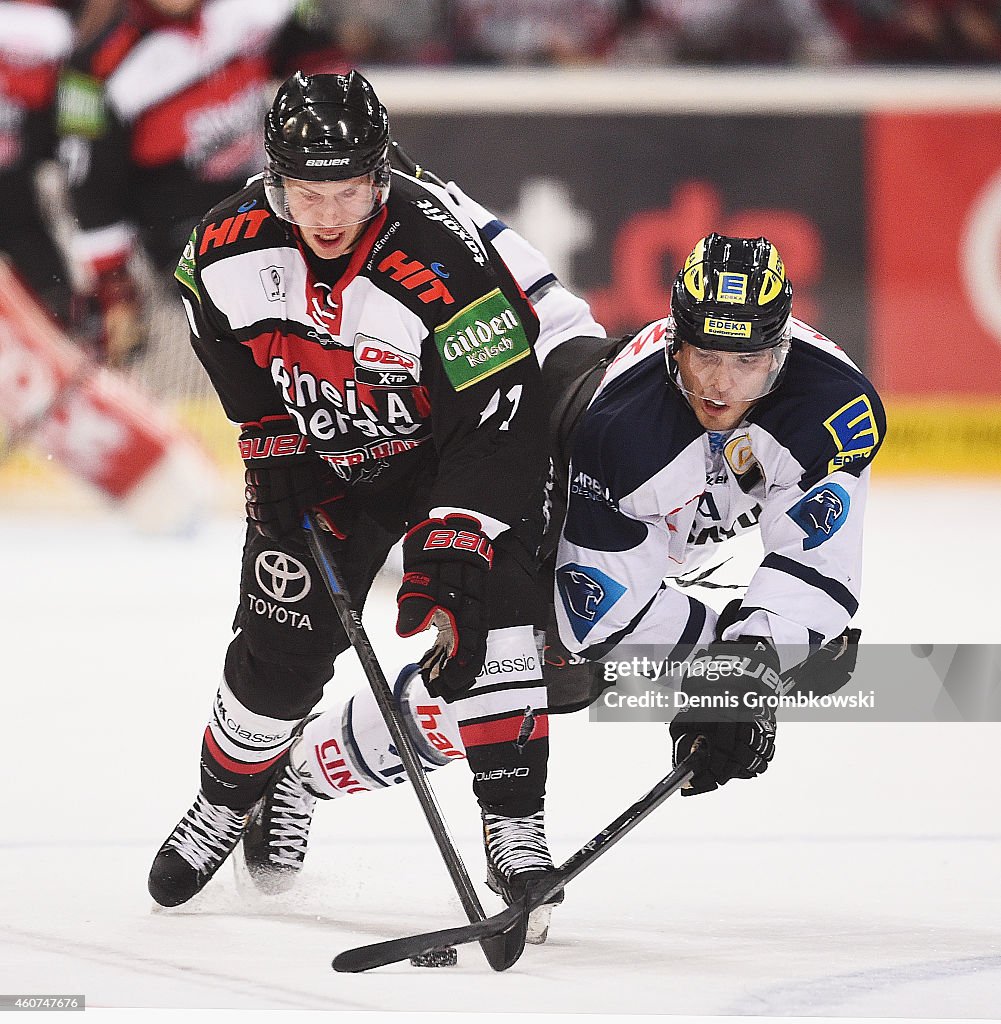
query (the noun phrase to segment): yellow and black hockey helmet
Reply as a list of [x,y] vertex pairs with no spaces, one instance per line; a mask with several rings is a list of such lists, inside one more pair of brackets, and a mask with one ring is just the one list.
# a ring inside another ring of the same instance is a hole
[[749,238],[729,237],[713,233],[700,240],[688,257],[673,286],[671,314],[675,325],[675,345],[685,342],[703,348],[742,352],[758,351],[772,347],[788,339],[793,291],[778,250],[765,237]]

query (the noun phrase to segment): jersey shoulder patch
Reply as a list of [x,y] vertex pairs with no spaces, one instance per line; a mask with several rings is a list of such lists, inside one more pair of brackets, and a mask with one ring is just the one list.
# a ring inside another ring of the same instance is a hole
[[204,216],[195,231],[193,257],[200,268],[247,250],[290,245],[289,236],[281,221],[273,214],[265,201],[262,181],[256,177],[245,187],[219,203]]
[[840,469],[851,469],[860,461],[868,463],[881,443],[885,432],[885,422],[881,423],[873,402],[873,395],[864,390],[852,397],[824,420],[824,426],[830,435],[836,451],[828,463],[828,473]]
[[496,288],[468,304],[445,323],[434,327],[434,341],[447,376],[455,391],[461,391],[530,355],[532,347],[522,320],[500,288]]
[[806,489],[814,482],[838,470],[857,476],[874,458],[885,437],[886,424],[883,406],[873,385],[855,366],[828,348],[794,338],[784,378],[775,392],[750,412],[748,419],[766,430],[790,451],[805,471],[802,486]]
[[186,244],[174,273],[175,279],[195,296],[199,303],[201,299],[196,278],[196,270],[195,253],[197,245],[197,227],[192,232]]
[[108,79],[141,38],[142,32],[123,12],[114,18],[91,40],[73,50],[61,73],[57,98],[57,124],[60,134],[81,136],[92,140],[101,138],[111,127],[112,119],[108,109],[107,90]]

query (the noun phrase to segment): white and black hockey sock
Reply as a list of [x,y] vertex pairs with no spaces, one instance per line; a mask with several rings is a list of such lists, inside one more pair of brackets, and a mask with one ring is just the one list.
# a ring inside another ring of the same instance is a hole
[[223,678],[218,690],[209,722],[204,733],[201,754],[201,777],[202,791],[211,803],[239,809],[249,808],[260,798],[271,774],[270,770],[290,745],[298,720],[290,721],[257,714],[243,705]]

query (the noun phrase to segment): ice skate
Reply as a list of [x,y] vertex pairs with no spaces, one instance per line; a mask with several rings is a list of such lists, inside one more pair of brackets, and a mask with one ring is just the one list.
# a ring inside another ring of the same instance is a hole
[[317,797],[306,789],[288,754],[271,780],[263,796],[251,810],[249,823],[244,833],[241,851],[238,855],[240,874],[242,868],[258,890],[270,896],[289,891],[296,883],[305,860],[312,817]]
[[157,904],[166,907],[180,906],[201,891],[235,847],[248,821],[248,813],[210,803],[200,790],[194,803],[162,845],[153,862],[148,881],[149,892]]
[[[540,810],[526,817],[510,817],[483,811],[484,846],[487,864],[487,885],[509,905],[521,898],[529,887],[542,882],[553,872],[554,866],[547,845],[544,827],[544,810]],[[533,944],[545,943],[553,908],[564,900],[561,891],[530,914],[526,941]]]

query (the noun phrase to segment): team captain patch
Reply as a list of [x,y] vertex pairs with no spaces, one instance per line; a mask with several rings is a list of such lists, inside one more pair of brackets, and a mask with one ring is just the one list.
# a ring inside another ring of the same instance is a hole
[[435,328],[435,340],[449,380],[456,391],[461,391],[509,365],[527,356],[531,350],[523,325],[502,291],[498,288],[469,304],[445,324]]

